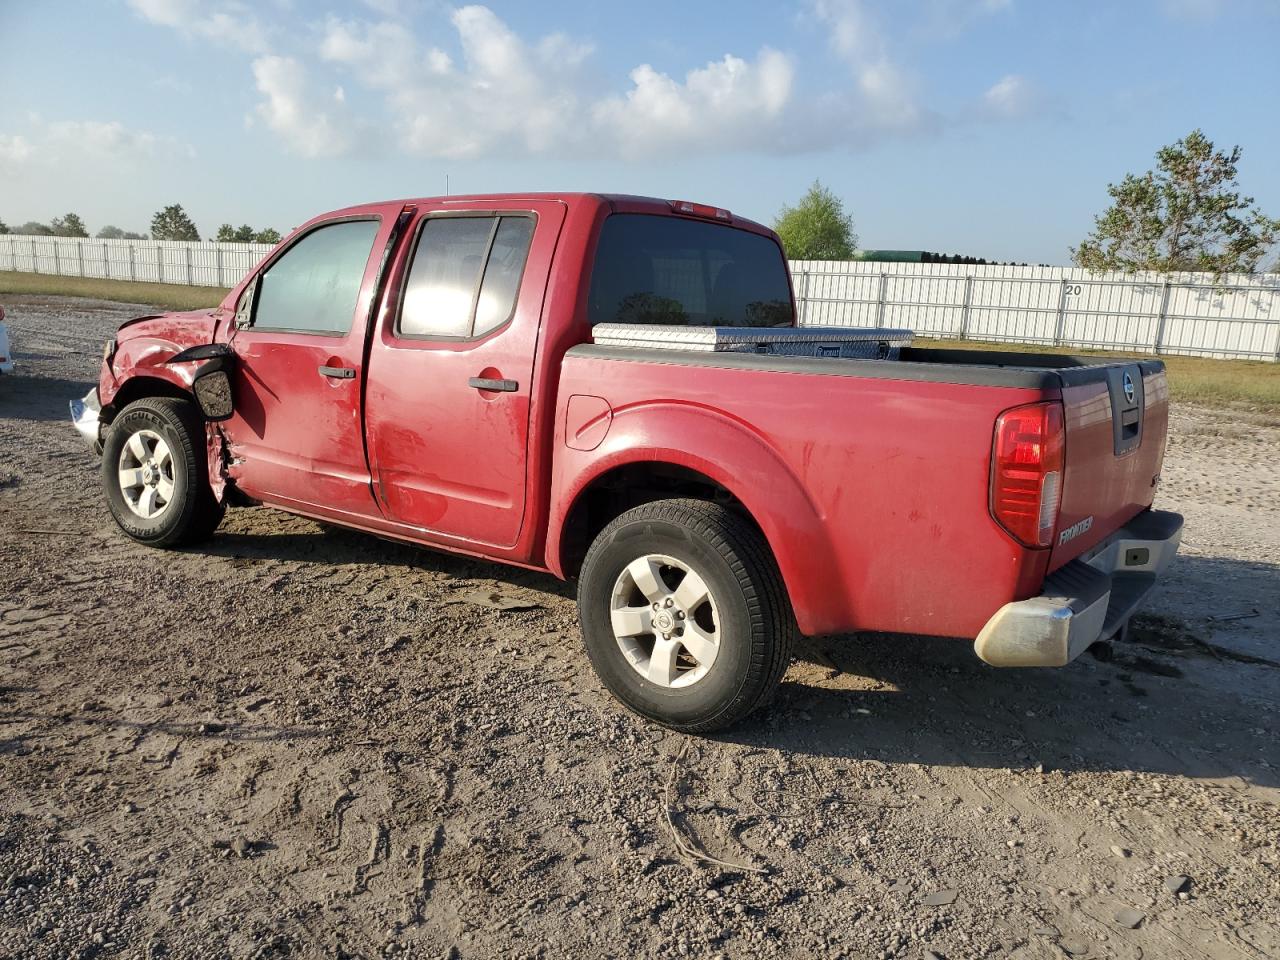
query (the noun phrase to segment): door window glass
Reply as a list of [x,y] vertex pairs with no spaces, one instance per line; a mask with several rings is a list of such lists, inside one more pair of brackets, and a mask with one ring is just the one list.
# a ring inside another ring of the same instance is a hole
[[350,329],[367,264],[379,226],[375,219],[341,222],[323,226],[307,234],[293,245],[261,275],[253,324],[257,328],[328,334],[344,334]]
[[486,333],[504,324],[512,314],[535,223],[529,216],[497,217],[438,217],[425,220],[406,284],[397,329],[400,334],[413,337],[468,338]]
[[497,228],[478,299],[474,331],[474,335],[478,336],[497,328],[507,321],[513,311],[530,244],[534,226],[534,219],[526,217],[502,217]]

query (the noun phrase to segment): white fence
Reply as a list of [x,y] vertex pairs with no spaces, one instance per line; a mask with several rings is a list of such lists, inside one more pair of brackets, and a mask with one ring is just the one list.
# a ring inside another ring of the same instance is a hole
[[863,262],[793,261],[791,265],[802,325],[881,326],[908,328],[923,336],[1280,361],[1280,275],[1227,275],[1216,283],[1211,275],[1196,273],[1158,274],[1095,273],[1068,268],[954,265]]
[[234,287],[274,246],[269,244],[135,240],[105,240],[8,234],[0,236],[0,270],[221,287]]
[[[791,263],[802,325],[883,326],[908,328],[925,337],[987,340],[1231,358],[1280,361],[1280,275],[1229,275],[1217,283],[1208,274],[1130,275],[1119,273],[1098,274],[1069,268],[909,264],[905,263],[795,261]],[[0,234],[0,270],[226,287],[234,286],[272,247],[265,244],[58,238]]]

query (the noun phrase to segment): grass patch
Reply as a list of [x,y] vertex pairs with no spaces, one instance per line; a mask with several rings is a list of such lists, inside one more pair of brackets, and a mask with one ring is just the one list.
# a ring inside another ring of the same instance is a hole
[[173,310],[189,310],[217,306],[229,291],[221,288],[94,278],[68,277],[22,272],[0,271],[0,294],[18,294],[78,297],[152,305]]
[[[1170,355],[1162,355],[1166,367],[1171,397],[1176,402],[1207,406],[1240,406],[1269,415],[1280,416],[1280,363],[1248,360],[1227,360]],[[997,342],[920,339],[916,340],[917,345],[954,349],[988,349],[1004,351],[1049,352],[1104,357],[1152,356],[1148,351],[1124,352]]]

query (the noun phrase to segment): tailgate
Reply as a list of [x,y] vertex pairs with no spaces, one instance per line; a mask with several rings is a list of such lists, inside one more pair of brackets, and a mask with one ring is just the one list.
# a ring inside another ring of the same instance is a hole
[[1157,360],[1062,369],[1065,439],[1065,456],[1062,501],[1048,569],[1054,570],[1097,545],[1152,503],[1164,456],[1168,419],[1168,392],[1163,363]]

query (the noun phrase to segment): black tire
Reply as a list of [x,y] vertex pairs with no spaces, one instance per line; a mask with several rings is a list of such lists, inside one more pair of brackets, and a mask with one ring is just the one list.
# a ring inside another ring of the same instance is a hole
[[[104,442],[101,470],[108,508],[119,527],[132,539],[150,546],[171,547],[199,542],[210,537],[222,519],[226,507],[215,499],[208,481],[206,437],[203,419],[192,403],[169,397],[150,397],[133,402],[117,415],[111,425]],[[128,504],[120,479],[121,453],[133,435],[144,430],[157,435],[165,441],[171,454],[172,494],[167,506],[153,518],[140,517]]]
[[[731,726],[771,698],[788,666],[797,630],[785,586],[766,540],[752,524],[723,506],[699,500],[675,499],[648,503],[625,512],[606,526],[590,547],[581,570],[578,594],[579,615],[588,654],[596,674],[615,696],[636,713],[680,732],[705,733]],[[689,686],[677,687],[651,682],[628,658],[614,633],[610,612],[615,591],[628,564],[642,557],[664,555],[696,571],[708,588],[718,611],[718,652],[706,672]]]

